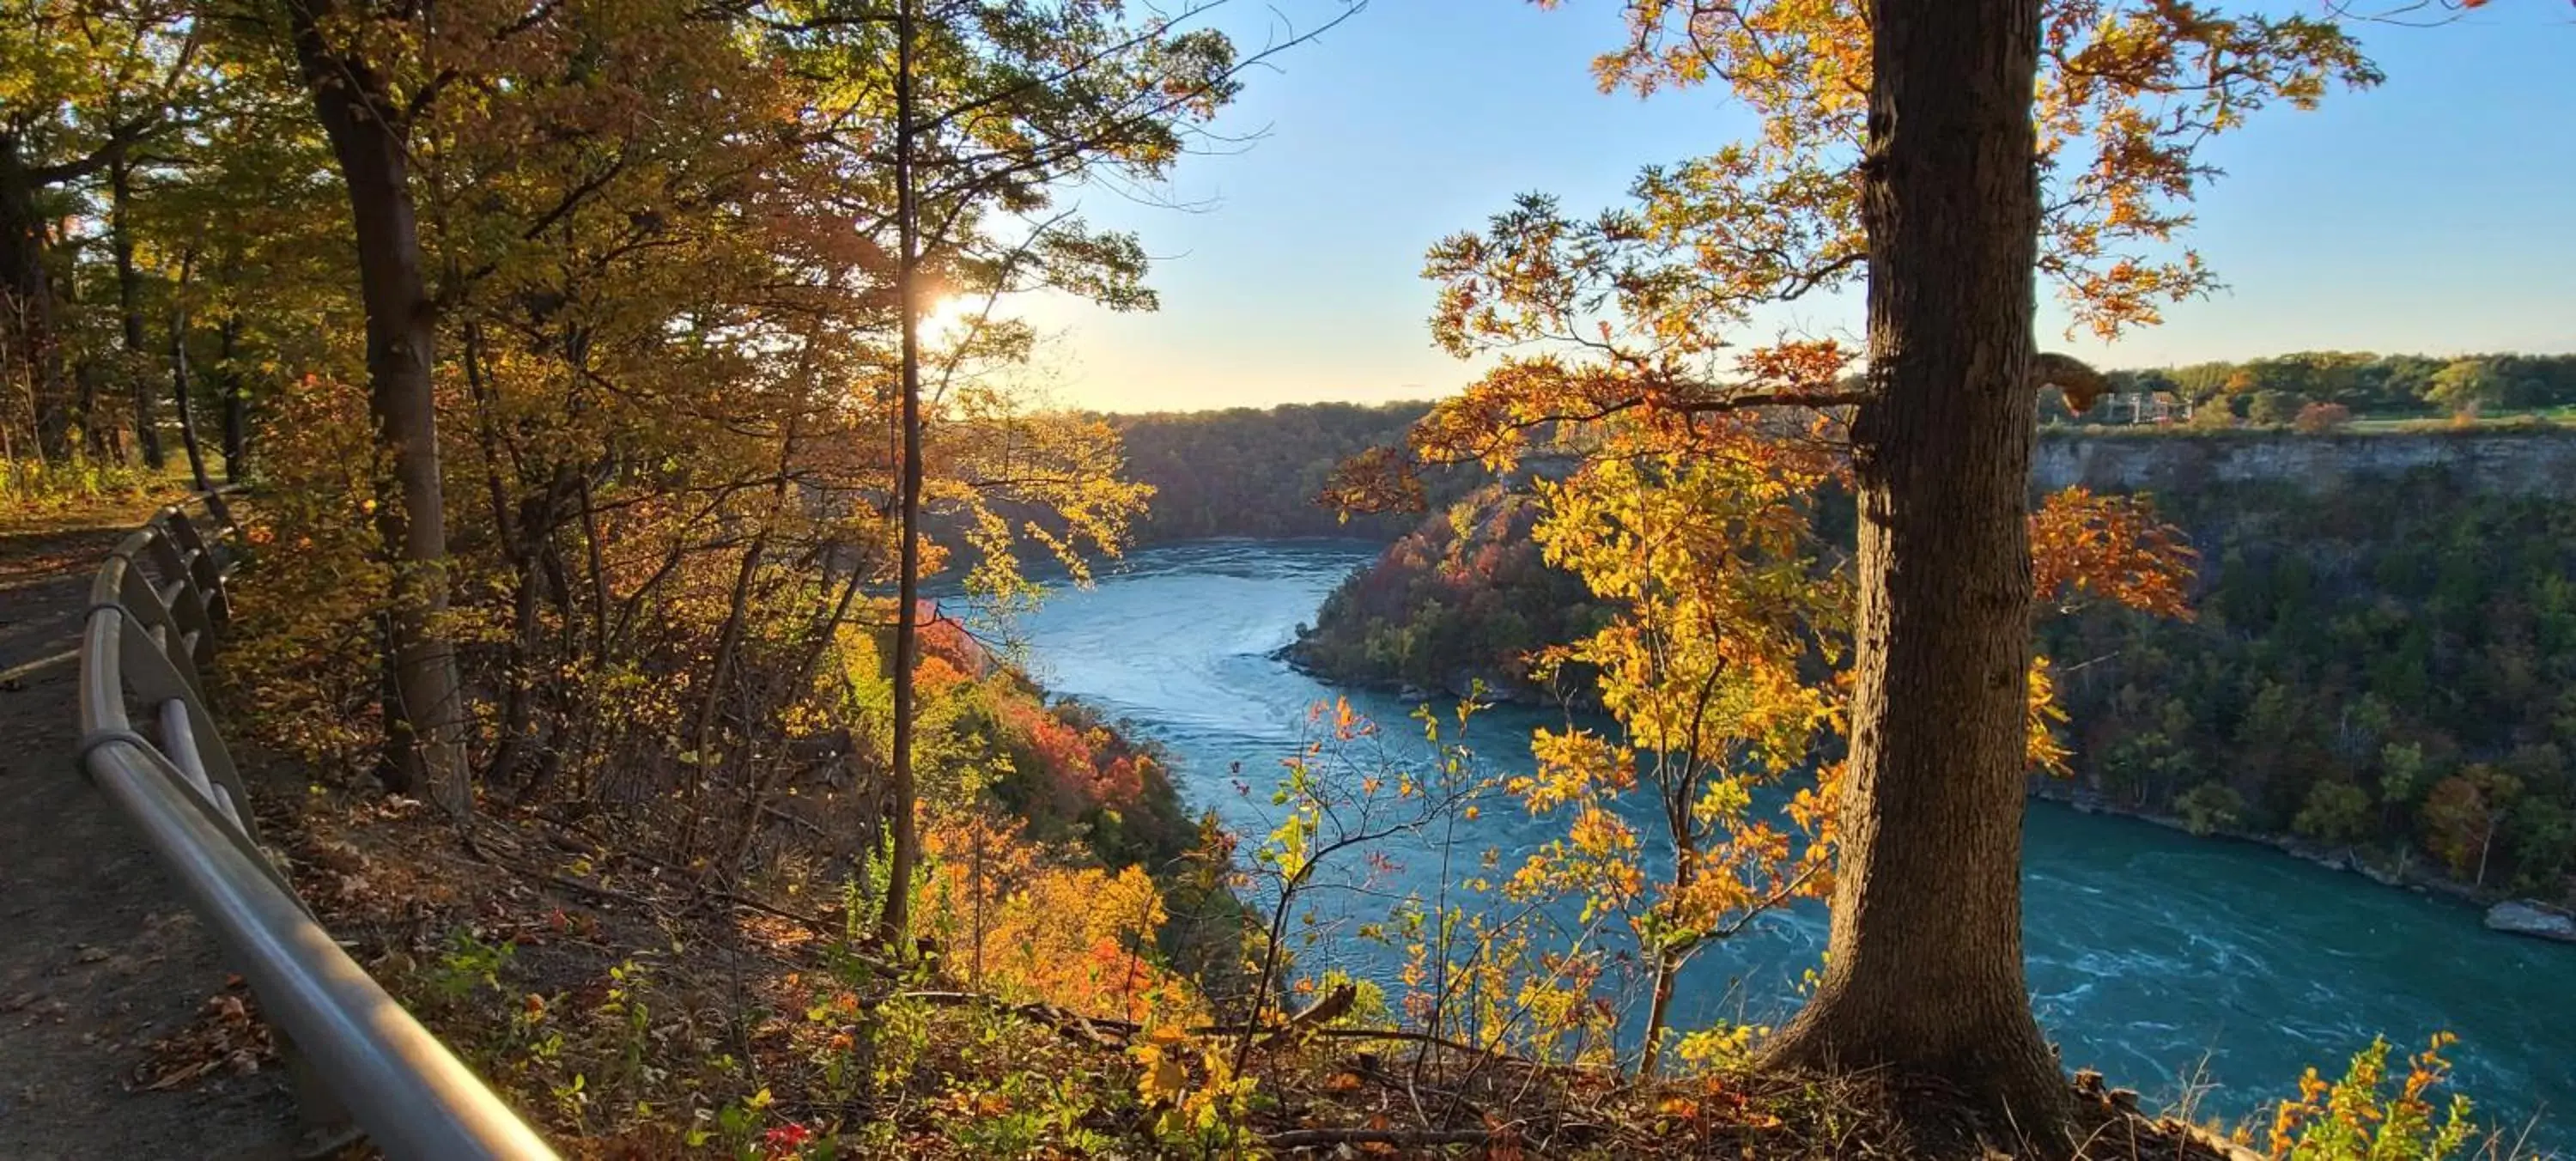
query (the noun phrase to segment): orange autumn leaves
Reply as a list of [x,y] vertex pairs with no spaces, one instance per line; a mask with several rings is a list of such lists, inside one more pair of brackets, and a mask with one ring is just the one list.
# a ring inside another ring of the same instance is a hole
[[1084,723],[1077,714],[1045,705],[1036,690],[1022,688],[1014,677],[997,673],[983,645],[952,620],[941,617],[921,625],[922,656],[916,676],[921,689],[930,697],[961,697],[966,686],[991,677],[990,712],[1002,749],[1019,757],[1048,801],[1047,817],[1072,819],[1093,808],[1119,809],[1135,805],[1145,793],[1155,760],[1102,725]]
[[[1614,615],[1585,637],[1539,655],[1539,668],[1575,665],[1589,672],[1616,729],[1537,730],[1532,741],[1533,770],[1504,784],[1532,813],[1563,818],[1562,836],[1536,849],[1503,883],[1518,900],[1577,899],[1585,928],[1605,919],[1631,930],[1658,976],[1668,980],[1693,954],[1788,900],[1830,892],[1839,776],[1835,739],[1844,728],[1852,594],[1849,552],[1829,539],[1818,523],[1848,479],[1843,453],[1814,434],[1831,416],[1738,410],[1672,420],[1671,410],[1645,407],[1603,422],[1561,425],[1547,434],[1553,452],[1578,456],[1572,472],[1528,481],[1543,513],[1533,533],[1549,564],[1574,574]],[[2105,601],[2159,615],[2186,616],[2193,553],[2146,500],[2072,490],[2045,498],[2030,515],[2034,591],[2042,614]],[[2066,760],[2047,660],[2036,658],[2030,682],[2030,760],[2035,769],[2062,770]]]
[[2195,554],[2187,547],[2179,530],[2159,520],[2150,500],[2139,496],[2104,496],[2078,486],[2047,496],[2029,520],[2035,600],[2044,611],[2064,612],[2084,603],[2106,601],[2163,617],[2189,619],[2188,590]]
[[1186,979],[1158,963],[1154,942],[1167,917],[1165,901],[1150,875],[1133,865],[1113,871],[1079,863],[1028,838],[1024,824],[981,813],[970,813],[934,820],[925,833],[927,882],[920,899],[923,922],[941,937],[951,969],[981,988],[1016,1002],[1045,1002],[1087,1015],[1135,1021],[1197,1013],[1204,1005]]
[[[2178,529],[2159,520],[2150,500],[2141,496],[2103,496],[2077,486],[2047,496],[2029,519],[2035,615],[2067,614],[2087,604],[2106,602],[2160,617],[2190,619],[2189,590],[2197,557]],[[2057,705],[2050,659],[2035,655],[2027,691],[2029,765],[2052,774],[2068,774],[2069,753],[2054,731],[2065,717]]]
[[1145,774],[1151,759],[1139,753],[1114,753],[1121,746],[1107,728],[1077,726],[1031,701],[1012,700],[997,708],[1002,727],[1022,740],[1038,761],[1045,784],[1066,817],[1093,806],[1119,807],[1135,803],[1143,791]]
[[1038,838],[1029,817],[1062,823],[1140,806],[1153,759],[1069,706],[1050,707],[1013,672],[993,666],[980,643],[944,617],[922,627],[921,689],[1009,763],[1025,796],[1014,817],[981,797],[929,804],[924,835],[924,877],[918,898],[921,929],[936,936],[951,970],[975,987],[1017,1002],[1042,1002],[1090,1016],[1136,1020],[1199,1012],[1203,1004],[1187,980],[1162,965],[1155,942],[1169,914],[1159,886],[1140,866],[1105,867],[1076,841],[1051,842]]

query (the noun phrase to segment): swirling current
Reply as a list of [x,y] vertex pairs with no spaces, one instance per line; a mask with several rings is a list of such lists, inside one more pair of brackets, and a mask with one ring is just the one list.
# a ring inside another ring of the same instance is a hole
[[[2532,1128],[2534,1145],[2576,1148],[2564,1111],[2576,1102],[2576,949],[2486,931],[2475,912],[2239,843],[2195,839],[2158,826],[2033,802],[2025,834],[2025,933],[2032,1004],[2069,1067],[2093,1067],[2167,1108],[2188,1100],[2205,1116],[2243,1117],[2294,1089],[2303,1067],[2332,1074],[2377,1032],[2404,1049],[2445,1028],[2459,1035],[2457,1081],[2479,1100],[2482,1123]],[[1332,688],[1273,657],[1337,582],[1376,554],[1363,542],[1215,540],[1144,549],[1102,571],[1090,589],[1063,586],[1014,624],[1033,675],[1054,693],[1089,702],[1167,749],[1177,784],[1194,809],[1214,808],[1237,832],[1257,839],[1275,823],[1268,790],[1306,733],[1309,707],[1341,695],[1383,726],[1380,736],[1397,761],[1427,756],[1408,705],[1383,693]],[[1684,1026],[1716,1019],[1773,1024],[1794,1007],[1802,974],[1817,965],[1825,936],[1822,907],[1809,903],[1768,917],[1737,939],[1701,954],[1684,977],[1675,1017]],[[1426,838],[1404,835],[1380,845],[1371,884],[1382,891],[1434,893],[1489,847],[1510,867],[1558,824],[1491,808],[1457,829],[1446,853]],[[1526,761],[1525,733],[1548,715],[1498,708],[1476,718],[1469,732],[1482,761],[1498,771]],[[1384,897],[1328,892],[1316,898],[1327,924],[1384,913]],[[1382,972],[1387,958],[1358,940],[1323,940],[1316,956]]]

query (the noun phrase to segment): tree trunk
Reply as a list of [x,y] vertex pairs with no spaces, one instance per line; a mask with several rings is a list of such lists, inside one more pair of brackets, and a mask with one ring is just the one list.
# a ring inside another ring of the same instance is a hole
[[[1699,851],[1692,809],[1699,783],[1700,762],[1693,756],[1682,779],[1664,784],[1660,798],[1667,832],[1674,842],[1674,872],[1667,899],[1687,898],[1695,884]],[[1699,941],[1680,944],[1663,943],[1668,936],[1658,933],[1658,946],[1650,950],[1653,957],[1652,990],[1638,1070],[1639,1081],[1652,1081],[1661,1060],[1661,1036],[1669,1017],[1670,1003],[1679,970]]]
[[687,744],[691,760],[687,789],[689,808],[679,848],[684,857],[694,856],[698,828],[703,819],[705,785],[722,747],[717,736],[717,718],[728,672],[735,668],[750,610],[749,605],[772,532],[786,506],[798,437],[798,415],[792,413],[784,424],[777,479],[771,490],[769,507],[740,559],[726,614],[720,628],[716,654],[705,677],[706,686]]
[[464,326],[462,361],[476,416],[476,429],[494,532],[511,567],[513,582],[513,628],[497,680],[501,702],[497,744],[482,777],[487,786],[519,786],[519,768],[534,745],[534,680],[531,672],[538,647],[540,558],[543,543],[552,536],[557,516],[572,488],[572,469],[568,461],[555,463],[542,494],[522,501],[516,519],[502,475],[504,451],[494,412],[494,398],[482,373],[481,328],[471,321]]
[[142,275],[134,260],[135,246],[131,226],[132,167],[121,150],[108,165],[110,200],[109,223],[123,345],[136,434],[145,466],[156,473],[167,463],[159,436],[155,394],[147,375],[146,332],[141,301]]
[[[184,450],[195,486],[200,492],[213,488],[195,423],[191,395],[192,391],[186,345],[187,318],[184,307],[174,308],[170,331],[172,387],[175,409]],[[185,262],[180,284],[183,293],[186,285]]]
[[238,318],[228,315],[219,330],[218,356],[222,371],[223,410],[222,417],[222,451],[227,482],[241,483],[248,472],[247,431],[247,399],[243,387],[243,378],[236,362],[240,324]]
[[893,657],[891,852],[886,899],[879,934],[888,947],[900,948],[909,929],[911,881],[919,859],[916,782],[914,769],[915,675],[918,648],[919,496],[922,480],[917,282],[920,255],[914,165],[913,3],[901,0],[897,17],[897,77],[896,171],[899,248],[897,287],[900,340],[899,568],[897,613]]
[[40,185],[18,135],[0,131],[0,328],[5,328],[7,353],[27,382],[40,456],[48,460],[63,460],[71,455],[71,432],[74,420],[58,338],[54,331],[52,288],[44,266],[45,226],[37,201]]
[[[122,463],[123,432],[111,418],[110,409],[102,406],[100,392],[100,370],[96,360],[85,355],[72,360],[70,390],[73,397],[68,421],[79,430],[78,448],[94,464]],[[56,307],[75,314],[80,308],[79,283],[65,287]]]
[[82,357],[73,364],[72,375],[76,399],[69,420],[80,428],[83,449],[92,462],[103,464],[121,460],[121,435],[107,419],[99,403],[98,369],[94,360]]
[[436,312],[424,280],[402,123],[381,79],[366,61],[334,52],[320,26],[335,15],[330,0],[291,0],[289,7],[299,67],[350,194],[366,323],[371,412],[379,447],[389,455],[393,479],[380,483],[378,530],[395,568],[385,652],[393,689],[387,724],[389,789],[426,794],[453,817],[470,812],[471,800],[461,738],[464,713],[453,648],[437,624],[447,609],[446,544],[432,376]]
[[2071,1100],[2032,1015],[2023,979],[2020,880],[2032,594],[2025,500],[2035,416],[2031,384],[2038,207],[2032,105],[2039,15],[2036,0],[1872,0],[1874,70],[1863,208],[1869,239],[1870,396],[1851,429],[1861,510],[1855,686],[1827,967],[1815,996],[1773,1046],[1773,1062],[1938,1078],[1957,1090],[2016,1151],[2063,1152]]
[[1669,1019],[1669,1009],[1679,965],[1677,955],[1668,951],[1658,951],[1654,953],[1652,987],[1637,1075],[1639,1082],[1651,1082],[1658,1072],[1661,1056],[1660,1036]]
[[[863,577],[855,570],[842,586],[832,610],[808,638],[787,696],[776,703],[782,715],[810,692],[822,661],[857,598]],[[784,758],[773,758],[770,768],[751,783],[749,801],[742,817],[742,824],[718,866],[727,877],[738,876],[760,829],[760,819],[778,783],[792,768]],[[784,751],[784,731],[774,719],[763,726]]]

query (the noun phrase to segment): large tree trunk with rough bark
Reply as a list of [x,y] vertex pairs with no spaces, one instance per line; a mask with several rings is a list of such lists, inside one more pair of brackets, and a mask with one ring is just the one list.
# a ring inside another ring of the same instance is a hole
[[448,607],[447,555],[432,376],[436,313],[423,273],[402,122],[381,78],[367,62],[337,51],[321,28],[335,15],[329,0],[288,0],[298,63],[350,195],[366,324],[371,414],[393,478],[379,486],[378,528],[394,570],[385,646],[389,685],[385,780],[396,792],[425,793],[453,816],[470,812],[471,799],[461,737],[464,715],[453,648],[436,624]]
[[2027,1003],[2021,933],[2020,874],[2032,590],[2025,501],[2034,422],[2031,376],[2038,207],[2032,105],[2039,14],[2036,0],[1874,0],[1874,74],[1865,183],[1871,394],[1851,428],[1861,508],[1855,687],[1828,960],[1817,994],[1774,1044],[1775,1063],[1848,1069],[1875,1068],[1946,1082],[2020,1151],[2063,1152],[2069,1091]]

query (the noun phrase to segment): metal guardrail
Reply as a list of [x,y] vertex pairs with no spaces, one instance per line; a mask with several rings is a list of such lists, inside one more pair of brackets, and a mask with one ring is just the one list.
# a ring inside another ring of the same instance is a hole
[[[140,834],[253,989],[290,1065],[307,1119],[326,1126],[356,1122],[383,1153],[397,1161],[488,1158],[549,1159],[557,1156],[531,1129],[352,960],[312,916],[262,849],[238,773],[205,705],[202,675],[230,611],[225,586],[235,563],[225,544],[238,532],[221,489],[166,508],[122,541],[102,565],[92,586],[79,660],[80,765]],[[129,695],[159,736],[147,738],[127,715]],[[212,537],[187,515],[192,506],[206,510]]]

